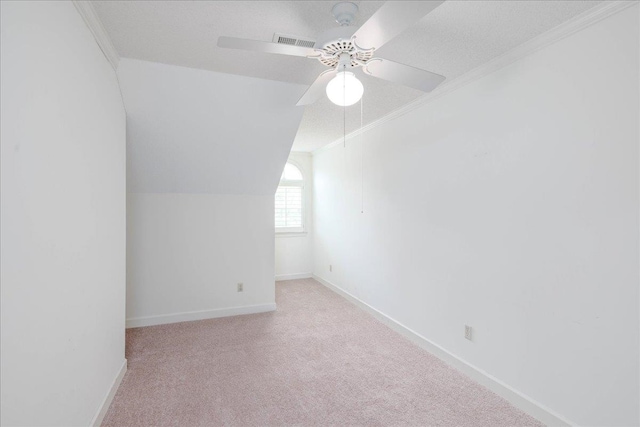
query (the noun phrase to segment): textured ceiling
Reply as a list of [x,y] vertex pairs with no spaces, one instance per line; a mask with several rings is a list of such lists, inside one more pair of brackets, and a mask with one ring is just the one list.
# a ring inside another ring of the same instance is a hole
[[[124,57],[295,83],[310,84],[324,68],[317,60],[218,48],[216,42],[219,35],[271,41],[275,32],[315,39],[315,35],[330,27],[337,26],[330,13],[333,2],[311,1],[102,1],[93,3],[119,54]],[[451,80],[527,41],[596,5],[600,1],[447,1],[406,31],[377,51],[376,55],[442,74]],[[312,151],[341,137],[343,130],[343,110],[324,98],[306,109],[292,149],[302,151]],[[422,96],[422,92],[386,82],[364,75],[362,80],[365,87],[364,104],[364,125]],[[360,9],[354,25],[360,26],[383,2],[356,2]],[[347,132],[360,126],[360,109],[358,104],[346,109]]]

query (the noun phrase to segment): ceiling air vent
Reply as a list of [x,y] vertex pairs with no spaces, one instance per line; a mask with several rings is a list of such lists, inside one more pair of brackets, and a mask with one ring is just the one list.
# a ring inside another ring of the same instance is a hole
[[300,38],[296,36],[275,33],[273,38],[273,42],[281,44],[284,44],[298,46],[311,48],[315,46],[315,41]]

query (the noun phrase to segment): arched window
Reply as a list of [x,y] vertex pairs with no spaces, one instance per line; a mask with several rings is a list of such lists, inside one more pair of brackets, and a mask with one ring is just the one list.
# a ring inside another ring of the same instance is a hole
[[303,209],[304,203],[303,199],[304,181],[303,176],[299,168],[290,163],[286,163],[278,188],[275,195],[275,224],[276,232],[304,232],[304,214]]

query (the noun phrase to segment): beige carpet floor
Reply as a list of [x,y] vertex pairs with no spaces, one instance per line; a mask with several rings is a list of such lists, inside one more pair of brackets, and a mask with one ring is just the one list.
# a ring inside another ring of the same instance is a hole
[[103,426],[380,426],[536,426],[541,424],[496,395],[417,346],[338,295],[311,279],[277,282],[276,289],[277,312],[266,313],[132,329],[127,331],[126,346],[128,370],[104,420]]

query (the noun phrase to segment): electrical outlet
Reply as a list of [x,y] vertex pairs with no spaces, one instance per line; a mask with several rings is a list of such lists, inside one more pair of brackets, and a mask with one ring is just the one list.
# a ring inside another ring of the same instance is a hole
[[238,283],[237,286],[237,292],[243,292],[243,283]]
[[332,265],[329,265],[329,271],[332,272]]
[[465,335],[464,335],[466,339],[471,340],[472,340],[472,327],[467,325],[465,325]]

